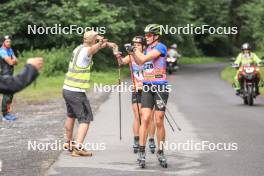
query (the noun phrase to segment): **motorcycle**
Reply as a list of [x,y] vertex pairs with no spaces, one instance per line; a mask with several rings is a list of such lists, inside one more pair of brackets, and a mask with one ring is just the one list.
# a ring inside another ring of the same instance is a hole
[[167,57],[166,59],[167,67],[167,71],[170,75],[171,74],[179,68],[178,63],[178,58],[176,57]]
[[257,91],[256,91],[258,84],[258,83],[260,80],[260,68],[258,67],[263,67],[264,65],[263,63],[261,63],[257,65],[253,64],[247,64],[240,67],[238,64],[232,64],[232,67],[235,68],[239,69],[238,79],[241,87],[240,92],[240,97],[243,99],[244,103],[244,104],[252,106],[254,104],[254,100],[257,96]]

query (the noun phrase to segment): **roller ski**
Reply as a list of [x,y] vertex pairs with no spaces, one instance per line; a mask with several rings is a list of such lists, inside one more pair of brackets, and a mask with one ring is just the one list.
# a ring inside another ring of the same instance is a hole
[[153,138],[150,138],[149,141],[149,148],[152,154],[156,153],[155,152],[155,148],[156,148],[155,142]]
[[138,153],[139,149],[139,138],[137,137],[134,138],[133,151],[135,154]]
[[139,154],[138,161],[139,165],[141,168],[145,168],[145,156],[146,156],[145,152],[140,151]]
[[160,164],[163,168],[167,168],[167,160],[164,155],[164,152],[162,151],[158,151],[157,153],[157,157]]

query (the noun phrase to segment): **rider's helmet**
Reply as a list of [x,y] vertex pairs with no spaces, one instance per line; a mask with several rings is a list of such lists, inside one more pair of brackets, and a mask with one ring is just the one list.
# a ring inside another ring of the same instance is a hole
[[242,43],[241,49],[242,51],[247,50],[251,50],[251,47],[249,43],[244,43],[243,45]]
[[146,41],[144,37],[142,36],[135,36],[132,40],[133,43],[139,43],[143,45],[144,47],[146,45]]
[[144,33],[151,33],[155,35],[161,35],[161,31],[160,27],[162,27],[158,24],[150,24],[146,26],[144,30]]
[[173,44],[169,47],[172,49],[177,49],[177,44]]

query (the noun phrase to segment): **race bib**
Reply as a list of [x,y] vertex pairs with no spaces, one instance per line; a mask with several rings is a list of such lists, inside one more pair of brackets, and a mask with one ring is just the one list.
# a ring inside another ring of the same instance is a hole
[[144,70],[144,72],[148,73],[152,73],[154,70],[154,64],[152,62],[149,62],[145,63],[143,68]]
[[141,70],[137,70],[133,71],[133,73],[134,77],[138,80],[143,80],[144,76],[143,78],[143,71]]

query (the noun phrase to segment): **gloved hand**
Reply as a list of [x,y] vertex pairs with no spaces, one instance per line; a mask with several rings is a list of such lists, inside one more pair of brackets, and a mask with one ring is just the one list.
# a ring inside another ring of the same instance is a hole
[[264,62],[261,62],[256,65],[259,67],[264,67]]
[[44,62],[42,57],[37,57],[33,58],[30,58],[27,60],[27,64],[29,64],[36,68],[38,71],[42,69]]

